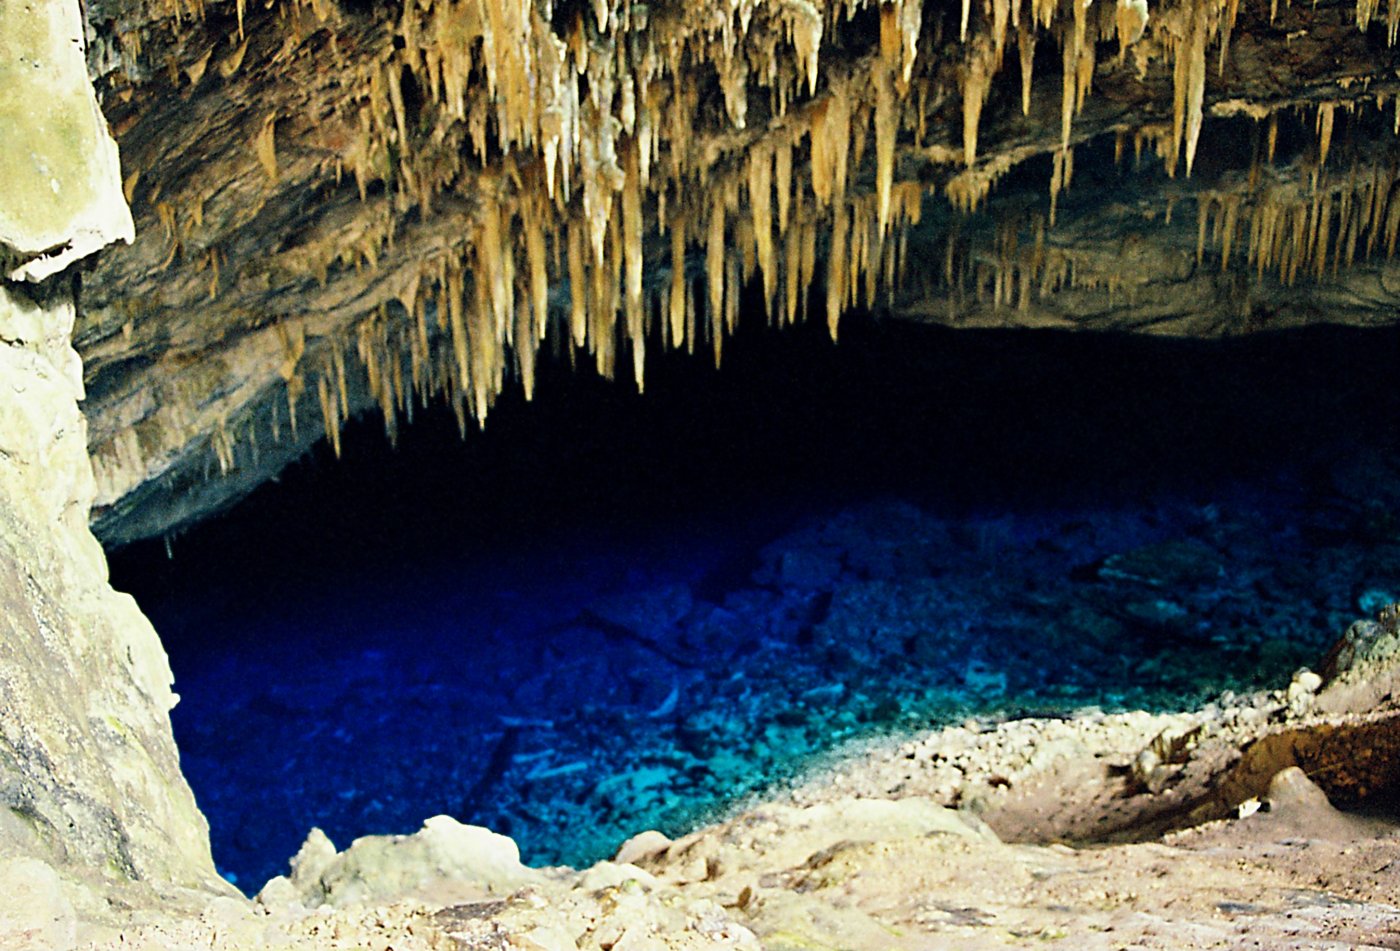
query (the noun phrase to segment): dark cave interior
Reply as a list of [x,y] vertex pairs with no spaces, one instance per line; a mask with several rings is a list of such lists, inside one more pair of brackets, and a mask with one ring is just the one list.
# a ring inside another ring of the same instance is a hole
[[169,540],[141,542],[111,554],[113,584],[136,595],[166,644],[182,700],[172,714],[184,770],[211,825],[215,858],[224,874],[249,892],[280,871],[313,824],[342,846],[360,834],[410,831],[437,812],[513,835],[528,862],[580,864],[610,855],[625,836],[651,826],[675,835],[839,752],[842,743],[953,722],[1061,714],[1090,707],[1171,709],[1221,693],[1280,686],[1377,600],[1400,596],[1400,393],[1392,383],[1400,330],[1315,329],[1216,341],[1039,332],[950,331],[853,314],[835,346],[815,322],[784,330],[743,323],[717,371],[704,355],[651,358],[645,395],[555,360],[544,367],[533,403],[508,390],[483,429],[460,438],[451,413],[432,405],[389,444],[374,418],[351,423],[338,462],[324,445],[232,509]]

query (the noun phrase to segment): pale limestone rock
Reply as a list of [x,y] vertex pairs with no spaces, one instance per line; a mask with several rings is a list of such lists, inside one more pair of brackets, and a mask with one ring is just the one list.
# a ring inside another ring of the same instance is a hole
[[657,830],[646,830],[627,839],[619,848],[614,858],[615,862],[619,864],[633,863],[666,849],[671,845],[672,840]]
[[13,951],[44,951],[75,946],[78,920],[58,874],[44,862],[30,858],[0,859],[0,946]]
[[174,701],[168,663],[154,631],[130,599],[108,587],[104,555],[86,525],[94,486],[86,449],[86,427],[77,405],[82,385],[67,338],[74,306],[65,288],[41,293],[0,285],[0,489],[0,706],[6,714],[0,725],[0,782],[7,821],[0,825],[0,856],[31,856],[77,878],[117,888],[135,882],[226,890],[214,875],[205,824],[181,775],[167,715]]
[[132,239],[132,220],[123,197],[116,150],[87,79],[82,18],[77,0],[25,0],[0,5],[0,127],[6,130],[6,148],[0,152],[0,710],[0,859],[25,862],[34,888],[46,888],[60,876],[104,893],[169,894],[174,887],[229,893],[213,869],[205,823],[181,774],[167,713],[174,703],[169,665],[154,631],[130,598],[109,588],[104,554],[87,526],[95,491],[85,420],[77,405],[84,396],[82,367],[70,340],[76,318],[72,289],[67,281],[25,286],[7,281],[40,281],[113,241]]
[[632,864],[608,862],[604,861],[598,863],[581,873],[577,881],[577,887],[592,892],[608,888],[620,887],[632,881],[649,891],[657,888],[657,881],[652,874]]
[[[422,829],[413,835],[367,836],[355,840],[344,852],[335,853],[329,840],[315,829],[293,861],[293,873],[289,881],[301,903],[306,907],[333,906],[426,893],[444,885],[473,887],[488,894],[508,892],[540,880],[540,873],[522,864],[515,841],[484,828],[462,824],[447,816],[435,816],[425,821]],[[264,896],[265,902],[286,901],[290,893],[278,878]]]
[[5,129],[5,148],[0,151],[0,261],[11,280],[39,281],[62,271],[72,263],[116,241],[132,241],[135,227],[121,190],[121,175],[116,144],[111,138],[88,79],[82,17],[76,0],[18,0],[0,5],[0,128]]
[[1296,717],[1304,716],[1312,709],[1318,689],[1322,686],[1322,677],[1310,670],[1304,667],[1294,675],[1286,691],[1286,698],[1290,714]]
[[313,828],[291,862],[292,875],[290,880],[295,884],[306,885],[318,881],[335,860],[337,852],[334,845],[320,828]]
[[1268,799],[1274,809],[1289,809],[1325,811],[1329,812],[1333,811],[1326,794],[1297,766],[1291,766],[1281,770],[1271,779],[1268,790]]

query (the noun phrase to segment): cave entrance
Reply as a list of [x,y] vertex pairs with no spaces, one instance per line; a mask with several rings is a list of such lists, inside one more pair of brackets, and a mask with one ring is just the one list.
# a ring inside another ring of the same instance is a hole
[[674,835],[858,742],[944,723],[1118,709],[1187,707],[1220,693],[1280,685],[1297,666],[1314,662],[1352,618],[1400,596],[1400,473],[1394,424],[1400,398],[1388,374],[1400,331],[1321,329],[1213,343],[1042,333],[952,332],[853,316],[834,347],[819,327],[740,329],[717,372],[702,359],[668,354],[649,367],[645,397],[558,364],[545,368],[533,404],[505,395],[484,430],[460,439],[450,412],[427,409],[392,449],[371,420],[350,425],[338,463],[321,449],[233,509],[170,540],[137,544],[112,554],[114,584],[135,593],[164,638],[183,700],[171,714],[185,772],[209,820],[220,870],[249,892],[280,872],[312,825],[343,846],[360,834],[411,831],[438,812],[513,835],[529,863],[585,863],[610,855],[626,836],[652,826]]

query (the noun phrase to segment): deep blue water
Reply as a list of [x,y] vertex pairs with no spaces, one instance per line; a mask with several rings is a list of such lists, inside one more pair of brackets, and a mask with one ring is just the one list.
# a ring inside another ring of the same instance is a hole
[[516,836],[528,861],[584,863],[609,855],[626,835],[653,826],[677,834],[853,738],[962,719],[1195,702],[1220,690],[1270,686],[1319,654],[1366,605],[1400,590],[1400,491],[1393,368],[1400,332],[1323,330],[1213,343],[1040,333],[965,333],[855,320],[834,347],[820,328],[748,329],[727,348],[723,371],[680,355],[653,360],[645,396],[558,366],[545,372],[533,405],[507,394],[482,431],[459,440],[450,412],[425,412],[391,450],[373,419],[351,425],[340,462],[322,449],[234,509],[163,545],[145,542],[112,555],[114,583],[136,594],[167,644],[182,700],[172,715],[185,771],[210,822],[216,862],[250,892],[282,870],[312,825],[343,846],[360,834],[414,831],[425,817],[443,812]]

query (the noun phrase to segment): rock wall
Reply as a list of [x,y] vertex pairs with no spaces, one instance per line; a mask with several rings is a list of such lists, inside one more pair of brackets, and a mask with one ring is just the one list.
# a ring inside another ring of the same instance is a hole
[[75,318],[74,282],[61,272],[71,260],[132,234],[114,147],[86,79],[82,21],[76,0],[29,0],[0,6],[0,123],[7,143],[0,183],[0,252],[8,279],[0,280],[0,711],[0,893],[24,883],[35,894],[0,913],[0,937],[15,933],[54,943],[66,933],[62,922],[96,895],[125,894],[127,903],[188,888],[226,890],[212,866],[206,825],[180,772],[168,715],[175,702],[170,669],[158,638],[131,598],[109,587],[104,553],[87,526],[96,487],[87,449],[87,425],[78,405],[84,394],[81,362],[70,341]]

